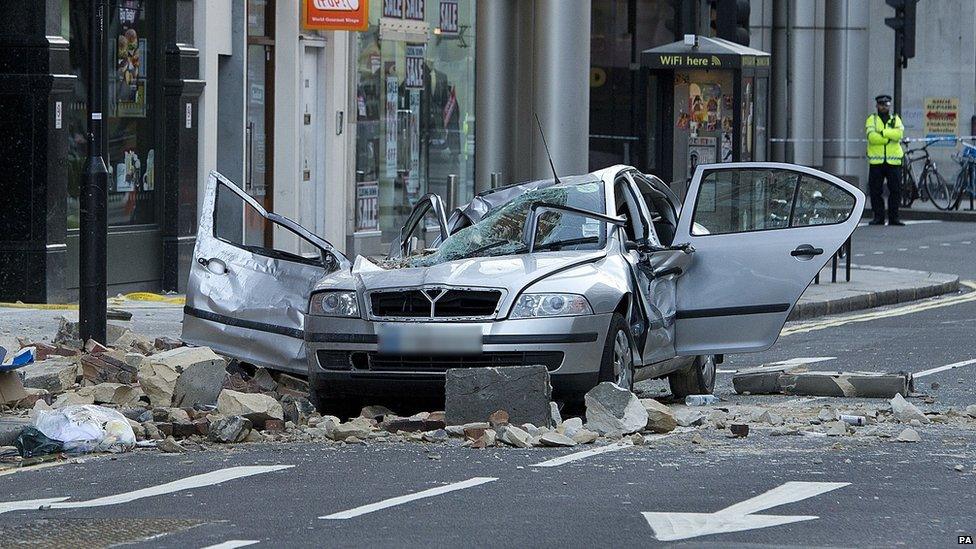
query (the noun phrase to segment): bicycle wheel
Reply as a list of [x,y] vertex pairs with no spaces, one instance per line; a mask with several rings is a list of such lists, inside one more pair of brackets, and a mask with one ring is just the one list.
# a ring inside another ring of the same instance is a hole
[[919,190],[914,177],[909,165],[903,169],[902,175],[903,183],[901,197],[901,206],[905,208],[910,208],[913,203],[919,196]]
[[925,188],[933,204],[940,210],[947,210],[951,208],[956,201],[957,189],[956,185],[949,184],[943,176],[937,170],[932,170],[925,175]]

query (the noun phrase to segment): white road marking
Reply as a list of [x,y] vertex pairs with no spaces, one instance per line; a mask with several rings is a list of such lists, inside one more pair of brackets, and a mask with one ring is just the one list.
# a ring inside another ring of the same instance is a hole
[[961,244],[965,244],[968,245],[972,243],[971,241],[961,241]]
[[[969,302],[976,300],[976,292],[970,292],[965,294],[941,298],[937,300],[930,300],[887,309],[824,319],[785,327],[781,332],[781,336],[810,332],[853,323],[870,321],[881,318],[889,318]],[[960,284],[972,289],[976,289],[976,282],[970,281],[961,281]]]
[[908,250],[908,248],[897,248],[897,251],[902,252],[904,252]]
[[874,250],[873,255],[882,255],[885,253],[882,251],[875,251]]
[[754,515],[754,513],[778,506],[803,500],[849,485],[845,482],[787,482],[780,486],[757,496],[733,505],[714,513],[652,512],[642,513],[659,541],[673,541],[714,534],[742,531],[817,519],[817,516]]
[[488,483],[499,479],[492,477],[475,477],[468,480],[433,488],[412,494],[405,495],[362,506],[352,509],[320,517],[319,519],[339,520],[352,518],[420,499],[427,498]]
[[58,498],[47,500],[30,500],[11,502],[0,502],[0,513],[16,510],[34,510],[44,508],[64,509],[98,507],[131,502],[140,499],[217,484],[231,480],[293,467],[293,465],[279,465],[275,466],[248,466],[232,467],[194,476],[163,484],[142,489],[84,501],[64,501],[70,498]]
[[[554,467],[587,458],[592,456],[624,449],[634,446],[631,441],[622,441],[619,442],[583,451],[572,453],[532,465],[531,467]],[[657,438],[645,437],[648,440],[656,440]],[[660,435],[658,439],[670,435],[670,433],[666,435]]]
[[202,548],[205,549],[234,549],[260,543],[260,540],[230,540],[217,544],[212,545]]
[[750,371],[760,371],[768,369],[780,369],[828,361],[836,359],[838,357],[798,357],[785,360],[763,364],[757,367],[752,368],[736,369],[726,370],[728,369],[719,369],[716,373],[734,373]]
[[920,244],[919,249],[928,249],[931,247],[927,245],[921,245]]
[[949,243],[944,242],[939,245],[946,247],[951,246],[951,244]]
[[934,368],[913,374],[914,378],[922,377],[948,370],[970,365],[976,364],[976,359],[970,359]]
[[866,255],[862,253],[856,253],[855,252],[854,257],[863,257]]

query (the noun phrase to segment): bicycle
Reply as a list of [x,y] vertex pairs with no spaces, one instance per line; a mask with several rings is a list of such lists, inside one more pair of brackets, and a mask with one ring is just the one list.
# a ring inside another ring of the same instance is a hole
[[[907,149],[908,141],[903,139],[906,149],[902,166],[902,206],[909,209],[915,200],[927,201],[933,199],[930,187],[935,189],[950,188],[949,184],[940,173],[928,150],[929,146],[945,139],[935,139],[927,142],[924,146],[914,149]],[[918,178],[915,177],[914,165],[921,162],[923,166]]]
[[960,165],[960,170],[957,176],[953,190],[954,194],[954,199],[950,209],[959,209],[964,195],[968,194],[970,198],[970,209],[973,209],[973,202],[976,197],[976,146],[966,143],[962,143],[962,150],[955,154],[954,158]]

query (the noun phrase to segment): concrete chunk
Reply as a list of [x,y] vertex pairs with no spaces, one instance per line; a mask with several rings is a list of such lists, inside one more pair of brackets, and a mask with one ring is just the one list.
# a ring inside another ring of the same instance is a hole
[[77,372],[77,365],[75,359],[65,358],[54,358],[44,361],[31,364],[20,369],[24,376],[24,386],[30,388],[44,389],[53,394],[61,393],[71,388],[75,383]]
[[446,374],[445,397],[446,423],[454,425],[483,421],[496,411],[503,410],[508,412],[510,422],[514,424],[531,423],[538,426],[553,427],[549,402],[552,392],[548,370],[543,366],[517,366],[490,368],[465,368],[449,369]]
[[802,371],[791,369],[743,372],[733,376],[733,385],[737,393],[762,394],[777,394],[844,397],[889,398],[897,394],[908,395],[912,384],[911,373],[840,372],[818,371]]
[[217,412],[225,416],[232,416],[239,415],[247,418],[260,428],[266,420],[273,419],[284,420],[283,410],[279,402],[272,397],[256,393],[245,393],[225,389],[220,392],[217,401]]
[[[144,392],[148,395],[153,406],[168,407],[172,405],[177,382],[181,375],[192,366],[202,364],[201,369],[214,368],[223,370],[225,364],[223,360],[207,347],[182,347],[153,355],[145,360],[139,367],[139,380]],[[181,394],[185,402],[190,389],[188,385]]]
[[588,392],[584,396],[586,408],[586,428],[605,436],[620,436],[633,433],[641,430],[648,424],[648,412],[633,393],[610,382],[602,382]]
[[653,399],[641,399],[640,402],[649,416],[644,430],[651,431],[655,433],[666,433],[674,430],[677,426],[677,421],[674,413],[669,407]]

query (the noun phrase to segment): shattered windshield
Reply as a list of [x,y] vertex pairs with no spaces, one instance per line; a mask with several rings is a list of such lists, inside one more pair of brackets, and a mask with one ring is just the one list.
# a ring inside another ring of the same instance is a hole
[[[433,254],[411,260],[409,266],[418,267],[429,266],[457,259],[525,253],[526,249],[523,240],[523,232],[531,204],[538,202],[569,206],[605,214],[605,199],[603,183],[597,180],[588,182],[558,185],[527,192],[493,210],[477,223],[452,234]],[[543,251],[566,250],[597,250],[604,244],[606,233],[606,223],[574,213],[555,210],[544,212],[539,220],[536,238],[536,250]]]

